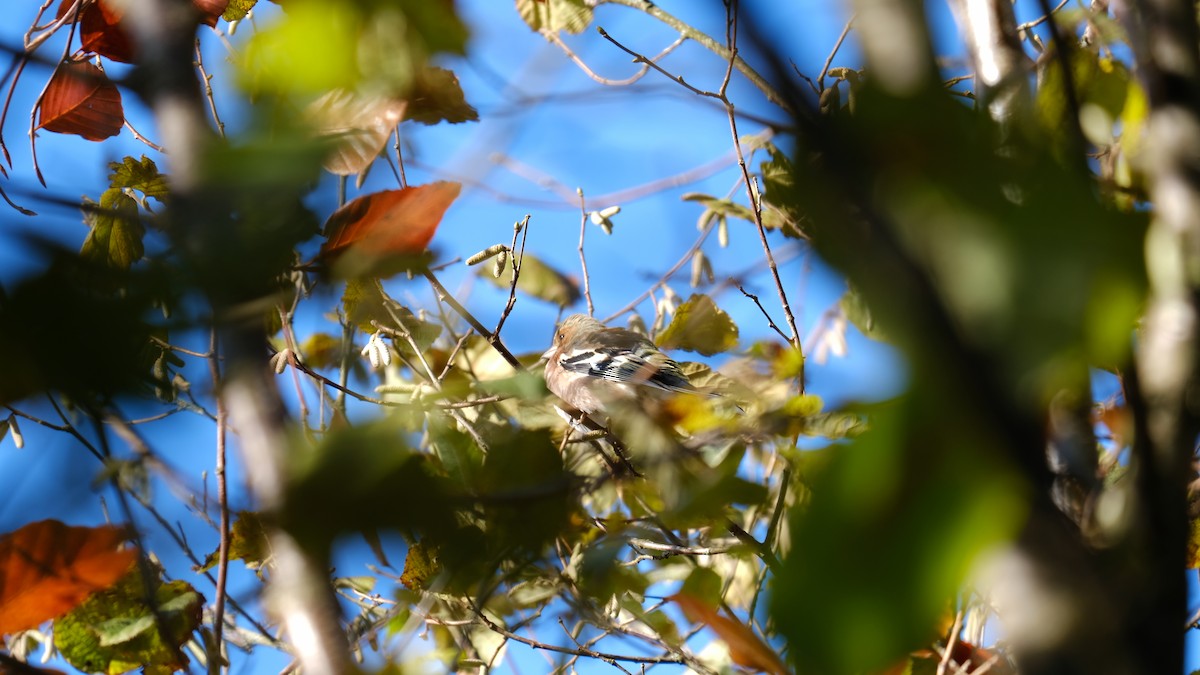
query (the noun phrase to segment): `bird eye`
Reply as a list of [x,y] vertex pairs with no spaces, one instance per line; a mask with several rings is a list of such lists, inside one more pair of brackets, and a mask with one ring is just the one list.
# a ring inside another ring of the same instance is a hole
[[558,339],[560,340],[564,340],[565,338],[565,332],[560,332],[558,335]]

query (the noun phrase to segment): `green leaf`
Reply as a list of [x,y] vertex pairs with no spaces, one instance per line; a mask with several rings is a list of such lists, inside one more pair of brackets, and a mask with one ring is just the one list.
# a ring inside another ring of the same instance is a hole
[[[577,283],[531,254],[527,253],[522,256],[520,274],[517,284],[517,289],[529,295],[564,307],[575,303],[581,297]],[[495,285],[505,289],[510,288],[513,271],[510,267],[498,278],[492,276],[491,269],[484,266],[479,269],[477,273],[480,277],[490,281]]]
[[400,578],[401,585],[410,590],[423,590],[427,588],[429,583],[440,570],[435,552],[431,550],[429,546],[420,542],[416,542],[410,546],[406,555],[404,569]]
[[110,188],[102,194],[99,205],[84,198],[84,219],[91,229],[81,248],[81,256],[86,260],[125,272],[144,255],[143,237],[146,231],[139,218],[137,202],[118,188]]
[[[874,672],[893,663],[929,640],[977,554],[1015,533],[1025,517],[1025,487],[999,457],[994,439],[969,421],[946,416],[947,402],[928,386],[914,380],[915,391],[902,399],[873,407],[872,429],[832,456],[830,464],[819,475],[806,474],[813,483],[811,500],[791,512],[792,552],[776,576],[772,593],[772,616],[799,661],[797,671],[829,673]],[[859,640],[860,630],[872,635],[870,641]]]
[[[764,205],[764,212],[763,216],[764,226],[773,229],[778,229],[786,236],[792,238],[806,238],[800,227],[802,220],[802,213],[795,197],[795,174],[790,159],[772,143],[766,143],[765,147],[770,159],[761,163],[760,168],[763,184],[761,198]],[[767,217],[771,207],[778,209],[779,217]]]
[[230,22],[237,21],[243,19],[256,4],[258,0],[230,0],[222,16],[225,21]]
[[[251,511],[238,511],[232,525],[229,552],[229,560],[242,560],[249,569],[258,569],[270,557],[266,531],[258,515]],[[219,560],[219,549],[209,553],[199,571],[205,571],[215,566]]]
[[733,217],[753,222],[754,218],[753,211],[748,207],[734,202],[728,199],[719,198],[700,193],[687,193],[682,196],[682,200],[701,204],[708,211],[715,215],[729,217]]
[[[134,391],[145,385],[149,367],[142,355],[150,332],[144,320],[150,309],[148,292],[162,292],[168,283],[144,270],[131,271],[122,294],[108,294],[107,287],[116,285],[112,269],[80,258],[62,251],[52,261],[38,260],[46,269],[41,275],[25,279],[0,293],[0,399],[0,403],[9,403],[46,389],[58,390],[77,402],[108,400],[111,396]],[[87,340],[62,329],[64,320],[87,327]]]
[[657,344],[663,348],[693,351],[709,356],[735,348],[738,343],[738,329],[727,313],[717,307],[707,295],[695,294],[677,308],[672,321],[656,340]]
[[[347,282],[342,298],[343,308],[349,320],[365,333],[371,334],[378,330],[372,322],[397,330],[408,332],[422,352],[427,350],[440,335],[442,329],[439,324],[422,320],[410,310],[384,295],[378,282],[370,279],[352,279]],[[393,341],[397,350],[402,355],[408,357],[414,356],[412,348],[407,339],[399,337]]]
[[413,87],[407,98],[407,108],[405,112],[405,119],[429,125],[443,121],[454,124],[470,121],[478,121],[478,111],[465,101],[465,97],[456,75],[451,70],[435,67],[427,67],[418,74]]
[[697,567],[690,572],[684,582],[679,592],[685,594],[714,606],[718,606],[722,598],[721,593],[723,582],[722,578],[713,569],[705,567]]
[[487,380],[480,383],[481,387],[489,393],[509,396],[527,400],[542,400],[548,393],[543,376],[538,373],[523,371],[506,378]]
[[111,188],[131,188],[144,194],[147,198],[152,197],[164,202],[170,190],[165,177],[159,171],[154,161],[143,154],[139,161],[129,156],[124,157],[121,162],[113,162],[109,164],[110,172],[109,179]]
[[839,305],[847,320],[859,330],[864,336],[877,341],[887,341],[887,336],[877,324],[865,300],[857,289],[851,286],[839,300]]
[[436,544],[446,542],[456,531],[455,493],[450,483],[439,470],[437,459],[427,454],[412,452],[405,441],[406,431],[397,421],[385,420],[376,423],[346,428],[329,433],[314,447],[298,437],[289,455],[292,472],[287,484],[287,508],[281,516],[281,525],[307,544],[318,548],[326,546],[342,533],[392,529],[408,535],[422,534]]
[[[148,673],[167,673],[187,667],[188,659],[180,647],[200,624],[203,597],[184,581],[156,582],[153,607],[146,603],[144,586],[140,572],[135,569],[110,589],[96,593],[70,613],[55,622],[54,641],[57,648],[67,662],[85,672],[121,673],[139,667]],[[165,626],[167,636],[161,635],[160,626]]]
[[516,0],[517,10],[523,20],[535,31],[548,31],[554,33],[564,30],[577,35],[589,26],[593,17],[592,7],[584,0]]
[[480,495],[486,515],[487,536],[493,550],[501,551],[517,548],[536,554],[566,528],[574,509],[571,500],[571,488],[568,474],[564,471],[562,458],[548,430],[515,430],[498,427],[488,438],[489,448],[473,492]]
[[330,3],[317,0],[294,0],[289,2],[287,12],[273,24],[261,29],[252,36],[242,54],[239,73],[242,86],[252,92],[267,92],[287,94],[317,94],[337,88],[353,89],[361,77],[356,59],[363,25],[363,15],[350,3]]

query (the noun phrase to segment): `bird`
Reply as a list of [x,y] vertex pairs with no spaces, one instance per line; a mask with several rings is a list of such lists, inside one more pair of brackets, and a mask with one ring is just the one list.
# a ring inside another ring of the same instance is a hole
[[608,327],[592,317],[584,314],[574,314],[563,320],[556,330],[552,345],[542,356],[547,359],[544,374],[547,387],[568,405],[591,416],[604,416],[606,407],[619,401],[636,401],[648,396],[667,393],[702,393],[692,385],[676,361],[667,356],[650,340],[641,334],[622,328]]

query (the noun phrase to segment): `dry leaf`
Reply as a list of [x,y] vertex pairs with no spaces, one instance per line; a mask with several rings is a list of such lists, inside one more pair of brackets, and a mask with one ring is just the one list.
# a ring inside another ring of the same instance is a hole
[[372,163],[384,146],[393,129],[403,118],[406,107],[405,101],[390,98],[363,96],[338,88],[322,96],[308,106],[305,113],[320,136],[329,137],[334,141],[333,148],[322,164],[326,170],[337,175],[353,175],[361,172]]
[[[378,192],[360,197],[343,206],[331,215],[325,226],[327,240],[319,256],[335,266],[350,252],[354,268],[374,269],[380,261],[417,256],[425,251],[446,211],[461,191],[461,183],[440,181],[425,185]],[[356,276],[352,274],[339,274],[343,276]]]
[[0,635],[33,628],[45,621],[70,611],[94,592],[107,588],[123,576],[137,556],[136,549],[118,549],[125,537],[122,529],[114,526],[88,527],[72,527],[52,519],[29,524],[0,538]]
[[92,141],[100,141],[119,134],[124,121],[120,92],[109,80],[102,70],[88,62],[64,62],[57,68],[46,89],[38,111],[39,117],[38,128],[59,133],[75,134]]
[[[81,11],[77,22],[83,51],[94,53],[112,60],[124,63],[133,63],[136,56],[136,48],[130,36],[120,25],[123,12],[105,0],[97,0]],[[198,10],[200,22],[210,27],[214,27],[228,5],[229,0],[192,0],[193,6]],[[62,0],[57,11],[57,18],[62,18],[73,5],[75,0]]]
[[702,600],[682,592],[668,598],[678,604],[689,621],[706,625],[716,633],[718,637],[726,643],[732,660],[739,665],[774,675],[789,675],[790,671],[773,649],[752,632],[750,628],[736,619],[719,615],[715,607]]
[[[135,55],[133,44],[128,35],[119,25],[122,12],[102,0],[97,0],[82,10],[78,19],[78,26],[81,38],[82,48],[85,52],[92,52],[118,62],[132,63]],[[62,0],[57,13],[58,18],[62,18],[73,5],[73,0]]]

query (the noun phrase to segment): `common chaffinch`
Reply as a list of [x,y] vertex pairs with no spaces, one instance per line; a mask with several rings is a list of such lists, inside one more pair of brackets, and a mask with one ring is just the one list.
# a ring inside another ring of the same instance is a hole
[[597,320],[584,314],[576,314],[566,318],[558,327],[552,345],[543,355],[548,360],[544,373],[548,388],[569,405],[590,415],[605,412],[605,404],[622,400],[635,400],[654,392],[673,392],[700,393],[691,384],[676,362],[664,354],[647,338],[630,330],[607,327]]

